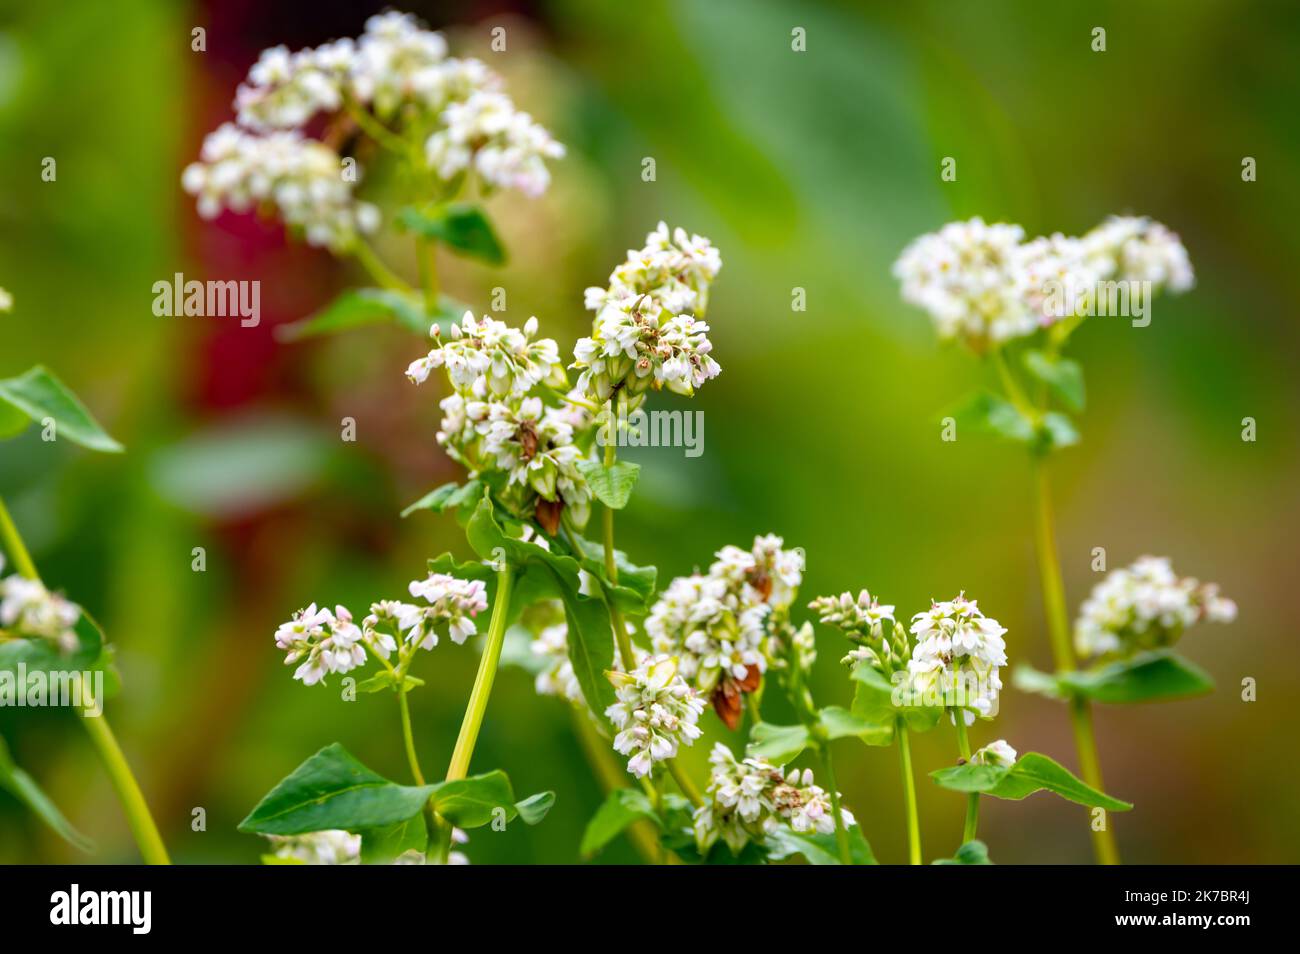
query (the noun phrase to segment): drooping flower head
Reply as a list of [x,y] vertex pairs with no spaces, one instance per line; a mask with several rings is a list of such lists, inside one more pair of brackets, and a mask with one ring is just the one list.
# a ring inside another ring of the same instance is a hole
[[786,630],[780,625],[802,579],[804,560],[802,550],[784,548],[782,538],[771,535],[757,537],[749,551],[730,545],[719,551],[707,574],[695,574],[673,580],[650,611],[644,626],[657,652],[677,655],[680,674],[712,702],[721,719],[733,730],[740,720],[743,693],[755,691],[769,666],[778,660],[772,641]]
[[971,756],[970,763],[975,764],[1002,767],[1010,767],[1014,765],[1017,759],[1017,752],[1004,740],[997,740],[982,747]]
[[933,603],[930,610],[914,615],[910,631],[916,641],[908,667],[913,689],[925,694],[936,692],[942,693],[945,705],[962,710],[969,725],[976,715],[991,719],[996,713],[998,695],[1002,687],[999,670],[1008,663],[1003,635],[1007,632],[996,620],[984,615],[973,600],[969,600],[962,594],[952,600]]
[[1137,652],[1170,646],[1179,639],[1186,628],[1200,621],[1230,622],[1236,618],[1237,607],[1233,601],[1221,596],[1217,585],[1177,576],[1168,558],[1144,556],[1130,566],[1114,570],[1096,585],[1081,607],[1075,630],[1075,648],[1082,657],[1128,656]]
[[721,372],[713,357],[708,325],[703,321],[710,286],[721,267],[720,256],[707,239],[678,228],[671,233],[662,221],[640,250],[629,251],[627,260],[612,272],[608,287],[586,289],[586,307],[596,313],[592,336],[578,339],[573,367],[581,371],[577,386],[600,404],[622,389],[626,391],[629,412],[639,406],[649,388],[665,388],[686,395]]
[[627,770],[638,778],[650,774],[655,762],[663,762],[676,756],[681,745],[691,745],[702,734],[697,724],[704,704],[695,691],[678,675],[676,662],[671,656],[659,655],[647,658],[629,673],[609,671],[607,675],[615,688],[617,701],[606,708],[605,713],[618,731],[613,742],[614,750],[628,757]]
[[[738,761],[727,746],[717,742],[710,756],[711,774],[705,802],[694,812],[694,830],[697,846],[705,854],[720,837],[737,856],[750,840],[760,843],[783,823],[798,833],[832,833],[836,826],[829,793],[815,784],[811,770],[786,772],[768,761],[752,757]],[[848,809],[841,808],[841,821],[846,828],[855,825],[855,818]]]

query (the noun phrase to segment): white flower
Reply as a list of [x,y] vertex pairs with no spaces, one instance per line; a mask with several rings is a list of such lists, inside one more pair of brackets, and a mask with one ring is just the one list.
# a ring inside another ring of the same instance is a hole
[[1194,274],[1187,251],[1176,234],[1163,225],[1146,217],[1121,217],[1113,216],[1084,236],[1081,241],[1086,253],[1104,277],[1133,282],[1150,282],[1156,289],[1165,288],[1176,293],[1187,291],[1194,285]]
[[262,205],[273,205],[287,225],[302,230],[307,243],[339,251],[349,246],[359,233],[371,231],[379,224],[376,208],[353,200],[353,182],[344,175],[341,158],[331,148],[293,132],[274,132],[262,135],[245,132],[232,124],[225,124],[205,138],[200,160],[185,168],[181,183],[187,192],[197,196],[200,216],[213,219],[224,207],[240,213]]
[[341,830],[324,830],[295,836],[268,836],[275,857],[310,865],[360,865],[361,836]]
[[895,606],[891,604],[882,605],[865,589],[860,591],[856,599],[847,591],[837,597],[829,596],[816,598],[808,606],[819,615],[820,622],[833,626],[852,636],[880,639],[886,622],[892,625],[895,621]]
[[936,232],[918,237],[902,252],[892,271],[900,281],[902,298],[930,313],[941,339],[961,338],[978,350],[1009,339],[1034,332],[1039,322],[1021,292],[1022,283],[1015,264],[1024,232],[1020,226],[1001,223],[988,225],[978,217],[966,222],[951,222]]
[[415,623],[407,630],[406,639],[426,649],[431,649],[439,642],[435,628],[444,625],[453,641],[460,645],[477,631],[473,617],[487,608],[486,587],[482,580],[463,580],[447,574],[431,573],[425,579],[413,581],[408,586],[411,595],[425,600],[429,605],[417,608],[418,616]]
[[521,331],[485,315],[477,320],[472,312],[466,311],[460,323],[451,325],[450,340],[443,341],[437,324],[430,331],[438,345],[427,356],[412,363],[406,373],[414,383],[423,383],[433,368],[445,367],[452,385],[463,394],[471,393],[477,380],[485,377],[487,387],[493,395],[525,394],[540,382],[562,385],[564,377],[555,340],[548,338],[535,339],[538,326],[536,318],[530,318]]
[[573,367],[582,370],[577,387],[602,403],[618,389],[624,386],[634,406],[641,402],[647,389],[664,387],[687,396],[722,370],[713,357],[708,325],[703,321],[710,286],[721,267],[720,255],[706,239],[678,228],[671,233],[662,221],[642,249],[629,251],[627,260],[612,272],[608,288],[587,288],[585,306],[596,313],[592,335],[576,342]]
[[281,625],[274,634],[277,647],[286,652],[285,665],[291,665],[301,661],[293,676],[307,685],[318,684],[327,674],[348,672],[365,662],[365,652],[362,642],[363,632],[353,621],[350,613],[344,606],[336,606],[334,612],[313,603],[305,609],[295,613],[291,620]]
[[240,125],[255,131],[283,130],[294,129],[305,124],[318,112],[334,112],[342,107],[343,89],[353,65],[355,50],[352,39],[343,39],[314,49],[307,49],[291,54],[284,45],[264,50],[250,71],[247,81],[237,89],[235,107]]
[[695,575],[674,579],[652,608],[645,625],[656,652],[677,655],[680,674],[706,696],[714,692],[720,681],[743,682],[750,680],[751,669],[756,675],[766,671],[768,662],[763,650],[766,634],[764,622],[771,608],[759,601],[744,602],[739,589],[722,577]]
[[914,615],[910,631],[917,641],[908,664],[913,689],[923,692],[943,692],[947,706],[961,709],[967,722],[972,722],[975,714],[987,719],[995,715],[998,695],[1002,687],[999,671],[1007,662],[1004,636],[1006,629],[979,610],[976,601],[966,599],[963,594],[952,600],[933,604],[930,610]]
[[676,757],[680,745],[690,745],[702,734],[697,724],[704,703],[676,672],[676,661],[670,656],[660,655],[648,658],[629,673],[609,672],[607,676],[615,687],[617,702],[607,707],[605,713],[618,731],[613,742],[614,750],[629,757],[627,771],[640,778],[649,775],[655,763]]
[[997,740],[976,751],[969,761],[974,764],[1009,767],[1015,764],[1017,757],[1017,752],[1004,740]]
[[[811,770],[786,772],[766,760],[751,757],[738,762],[727,746],[717,742],[710,756],[711,776],[705,803],[694,812],[694,833],[700,852],[707,852],[720,836],[737,856],[749,840],[760,842],[783,822],[796,832],[832,833],[836,826],[829,793],[815,785]],[[847,828],[857,823],[851,812],[841,808],[841,822]]]
[[549,185],[550,175],[544,160],[564,157],[564,148],[525,112],[519,111],[509,97],[502,93],[488,90],[475,90],[463,101],[450,103],[441,115],[445,127],[433,133],[425,144],[428,162],[442,179],[449,180],[471,168],[489,185],[500,188],[514,188],[531,197],[541,195]]
[[[10,630],[25,638],[50,640],[64,653],[72,652],[78,645],[78,639],[74,628],[81,615],[81,608],[59,594],[49,592],[41,581],[26,578],[15,574],[0,579],[0,627]],[[0,572],[4,567],[4,560],[0,555]]]
[[1186,628],[1199,621],[1230,622],[1236,617],[1236,603],[1219,595],[1218,585],[1177,577],[1168,558],[1144,556],[1130,566],[1111,571],[1092,591],[1081,607],[1075,627],[1075,647],[1081,656],[1125,655],[1171,645],[1179,639]]

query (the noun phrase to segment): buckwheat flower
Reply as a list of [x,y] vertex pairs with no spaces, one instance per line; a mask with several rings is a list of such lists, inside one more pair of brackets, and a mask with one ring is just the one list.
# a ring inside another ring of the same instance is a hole
[[430,605],[417,607],[418,614],[406,634],[406,639],[425,649],[432,649],[438,643],[438,630],[444,628],[456,644],[463,644],[467,638],[477,632],[473,617],[487,608],[486,587],[482,580],[463,580],[447,574],[431,573],[425,579],[413,581],[408,586],[411,595],[425,600]]
[[0,286],[0,312],[8,312],[12,310],[14,302],[12,294]]
[[1149,282],[1157,289],[1165,288],[1174,293],[1187,292],[1194,284],[1194,274],[1187,251],[1176,234],[1163,225],[1146,217],[1125,217],[1113,216],[1085,235],[1081,241],[1087,255],[1106,276],[1129,282]]
[[426,142],[426,157],[436,173],[446,181],[472,168],[486,184],[499,188],[514,188],[531,197],[540,196],[549,185],[550,175],[544,160],[564,157],[564,147],[526,113],[518,110],[508,96],[496,91],[476,90],[461,102],[450,102],[440,117],[446,127],[433,133]]
[[350,612],[344,606],[336,606],[334,612],[312,603],[306,609],[298,611],[291,620],[281,625],[274,634],[277,647],[286,652],[285,664],[290,665],[302,661],[292,676],[307,685],[317,685],[327,674],[348,672],[365,662],[365,651],[362,644],[363,631],[353,622]]
[[[68,653],[77,647],[78,639],[74,628],[81,615],[81,608],[59,594],[50,592],[41,581],[26,578],[15,574],[0,579],[0,626],[25,638],[50,640],[63,652]],[[0,555],[0,572],[4,567],[4,560]]]
[[1180,578],[1174,571],[1169,558],[1144,556],[1130,566],[1114,570],[1096,585],[1081,607],[1075,630],[1075,648],[1082,657],[1123,656],[1173,645],[1186,628],[1200,621],[1230,622],[1236,618],[1236,603],[1220,595],[1217,584],[1199,582],[1193,578]]
[[914,615],[910,631],[917,641],[908,664],[913,688],[924,693],[943,692],[948,706],[961,709],[967,724],[971,724],[976,714],[984,718],[992,718],[1002,685],[999,670],[1007,664],[1004,636],[1006,629],[979,610],[976,601],[966,599],[963,594],[950,601],[932,604],[930,610]]
[[445,100],[446,78],[443,74],[448,50],[444,37],[439,33],[426,30],[417,18],[409,14],[390,11],[368,18],[364,33],[358,40],[350,71],[351,92],[360,101],[371,105],[379,116],[387,118],[405,104],[439,108]]
[[[786,820],[795,832],[828,834],[834,832],[836,825],[831,798],[825,790],[814,784],[813,773],[808,768],[801,772],[791,769],[784,782],[773,789],[772,798],[778,815]],[[851,827],[857,820],[847,808],[841,808],[841,821],[844,827]]]
[[1048,237],[1039,237],[1021,245],[1014,254],[1011,275],[1038,324],[1045,326],[1082,312],[1095,292],[1097,283],[1107,275],[1108,269],[1091,254],[1087,243],[1080,239],[1056,233]]
[[[535,690],[540,695],[561,697],[580,707],[585,705],[585,698],[577,679],[569,656],[567,643],[568,629],[567,623],[560,622],[540,628],[529,646],[530,652],[545,664],[535,677]],[[623,668],[617,645],[614,654],[614,668],[619,669]],[[625,623],[630,636],[635,631],[631,623]],[[563,618],[562,606],[558,603],[554,609]]]
[[376,207],[355,200],[352,193],[354,183],[344,176],[341,158],[329,147],[294,132],[273,132],[263,136],[247,132],[228,122],[209,135],[203,144],[200,160],[188,166],[181,177],[184,190],[198,197],[198,212],[204,218],[214,218],[224,207],[239,213],[261,206],[273,206],[286,224],[302,233],[308,244],[340,251],[351,245],[359,234],[374,231],[380,223]]
[[607,288],[588,288],[585,294],[585,306],[596,313],[592,336],[580,339],[575,347],[573,367],[581,371],[577,387],[602,403],[622,387],[637,406],[648,389],[664,387],[688,396],[722,370],[712,355],[712,342],[707,338],[709,327],[702,319],[707,303],[709,286],[721,268],[721,257],[706,238],[677,229],[671,232],[662,221],[642,249],[629,251],[627,260],[612,271]]
[[821,622],[839,629],[849,636],[881,638],[886,621],[892,626],[895,621],[895,605],[882,605],[864,588],[855,599],[848,591],[838,597],[828,596],[816,598],[808,607],[818,614]]
[[[795,832],[831,833],[835,828],[835,818],[829,794],[814,783],[813,772],[793,770],[789,773],[765,760],[751,757],[738,762],[727,746],[717,742],[710,756],[711,774],[705,801],[694,813],[693,824],[697,847],[706,853],[720,837],[737,855],[750,840],[760,843],[784,822]],[[847,828],[857,823],[851,812],[841,808],[841,822]]]
[[361,836],[341,830],[324,830],[295,836],[268,836],[275,857],[308,865],[360,865]]
[[654,763],[674,758],[682,744],[690,746],[702,734],[697,724],[704,703],[677,673],[676,661],[671,656],[657,655],[646,659],[629,673],[611,671],[606,674],[615,688],[618,701],[606,708],[605,714],[619,731],[613,741],[613,748],[622,755],[630,756],[627,766],[628,772],[640,778],[651,774]]
[[426,357],[411,363],[406,373],[415,384],[423,383],[433,368],[445,367],[452,386],[463,393],[471,390],[477,378],[484,377],[491,393],[500,396],[512,393],[525,394],[538,384],[545,382],[554,386],[564,386],[565,378],[555,340],[548,338],[536,338],[538,323],[535,317],[530,318],[520,330],[485,315],[477,320],[471,311],[466,311],[459,325],[452,324],[448,340],[443,340],[437,324],[432,327],[431,334],[437,344]]
[[418,606],[391,600],[371,603],[370,612],[361,623],[364,640],[376,654],[386,660],[398,649],[398,642],[421,623],[424,611]]
[[1017,758],[1017,752],[1004,740],[997,740],[975,751],[970,760],[972,764],[1007,767],[1014,765]]
[[696,574],[673,580],[652,608],[644,626],[657,652],[677,655],[679,674],[705,696],[711,696],[724,680],[754,690],[768,663],[763,648],[765,636],[764,622],[771,609],[760,602],[745,603],[725,578]]
[[295,129],[303,125],[319,112],[334,112],[341,108],[344,88],[352,68],[356,49],[351,39],[343,39],[314,49],[306,49],[291,54],[284,45],[264,50],[236,94],[235,107],[240,125],[255,131],[284,130]]
[[744,599],[748,602],[761,602],[778,609],[786,608],[792,603],[802,579],[805,563],[803,552],[797,549],[784,549],[784,539],[773,534],[756,536],[751,549],[747,551],[735,546],[727,546],[718,551],[715,561],[710,568],[710,574],[726,579],[732,586],[741,586]]
[[1018,260],[1024,232],[1021,226],[1001,223],[989,225],[977,217],[966,222],[951,222],[935,233],[923,235],[906,247],[893,267],[894,276],[900,280],[902,299],[929,312],[941,339],[959,339],[978,352],[1010,339],[1031,334],[1039,327],[1039,316],[1026,300]]

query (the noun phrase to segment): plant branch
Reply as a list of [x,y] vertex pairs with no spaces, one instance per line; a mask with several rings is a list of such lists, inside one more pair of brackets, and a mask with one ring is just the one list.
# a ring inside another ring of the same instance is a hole
[[[979,792],[972,792],[968,794],[962,841],[963,845],[975,838],[978,823],[979,805]],[[964,710],[957,708],[950,708],[950,712],[953,718],[956,729],[960,755],[964,762],[969,762],[971,758],[971,750],[968,738]]]
[[452,780],[465,778],[484,716],[497,670],[504,640],[508,610],[514,579],[514,570],[504,565],[498,573],[498,582],[487,641],[448,770],[446,778]]
[[901,718],[897,720],[896,732],[906,811],[909,852],[909,864],[919,866],[922,862],[922,856],[915,781],[913,774],[909,735],[905,724]]
[[834,820],[836,839],[841,863],[845,865],[853,864],[847,830],[844,825],[839,793],[834,770],[829,739],[818,747],[824,773],[824,777],[830,797]]

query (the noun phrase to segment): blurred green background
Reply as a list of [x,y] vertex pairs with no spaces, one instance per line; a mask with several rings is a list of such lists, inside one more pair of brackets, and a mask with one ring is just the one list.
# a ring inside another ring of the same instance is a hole
[[[513,257],[503,272],[446,259],[448,290],[479,309],[501,285],[515,324],[535,313],[564,350],[589,324],[580,298],[661,218],[711,237],[725,258],[709,311],[721,374],[690,406],[705,411],[705,454],[643,450],[644,480],[619,525],[620,544],[667,579],[708,563],[714,550],[772,530],[808,552],[804,597],[864,586],[909,613],[964,589],[1007,626],[1011,659],[1049,664],[1032,548],[1027,467],[1018,449],[979,440],[939,441],[939,413],[981,381],[985,369],[961,350],[938,347],[926,316],[900,303],[889,266],[909,239],[959,216],[1021,222],[1030,234],[1083,232],[1111,213],[1150,214],[1181,233],[1198,275],[1194,293],[1159,301],[1150,328],[1097,320],[1074,337],[1091,389],[1081,444],[1055,461],[1059,540],[1071,607],[1092,587],[1091,548],[1104,545],[1113,568],[1147,552],[1170,555],[1179,572],[1218,581],[1242,608],[1236,625],[1191,630],[1181,647],[1219,680],[1214,696],[1155,707],[1100,709],[1096,718],[1108,790],[1138,806],[1113,822],[1128,862],[1295,862],[1300,841],[1293,729],[1300,681],[1291,614],[1300,513],[1296,438],[1300,217],[1300,17],[1292,4],[1224,2],[781,3],[743,0],[563,3],[413,3],[406,6],[506,75],[510,91],[570,148],[544,200],[498,199],[493,208]],[[292,346],[275,342],[270,326],[305,316],[359,276],[325,254],[286,244],[275,224],[231,217],[200,223],[178,180],[262,46],[299,47],[360,32],[370,3],[2,2],[0,12],[0,275],[17,308],[0,319],[0,377],[48,363],[129,449],[115,458],[26,437],[0,445],[0,485],[47,579],[97,615],[116,646],[126,688],[108,710],[178,862],[255,862],[263,845],[234,826],[270,787],[309,754],[335,739],[394,779],[406,776],[395,708],[385,696],[350,703],[293,682],[271,640],[276,625],[309,600],[360,606],[401,588],[443,549],[467,554],[454,520],[398,510],[457,472],[434,445],[438,392],[410,387],[400,373],[422,345],[394,328]],[[475,862],[576,862],[581,829],[601,798],[560,702],[535,695],[528,673],[509,669],[499,678],[473,765],[507,768],[521,793],[554,788],[559,801],[542,827],[478,832],[467,849]],[[85,739],[65,711],[0,710],[0,734],[98,848],[94,863],[136,859],[123,816]],[[1083,810],[1045,795],[1019,803],[986,801],[980,833],[1001,862],[1080,862],[1091,858]],[[839,742],[839,783],[881,860],[906,857],[895,753]],[[446,762],[477,661],[470,649],[445,644],[421,661],[414,711],[425,766]],[[153,317],[151,285],[180,271],[188,278],[261,279],[263,325],[245,330],[229,319]],[[976,744],[1001,737],[1078,767],[1063,710],[1008,688],[997,723],[976,727]],[[0,794],[0,862],[85,861]],[[959,842],[962,801],[920,780],[926,857],[949,855]],[[840,638],[823,631],[816,689],[822,704],[849,702]],[[950,732],[918,739],[918,772],[952,761]],[[685,756],[698,778],[719,723],[709,715],[710,735]],[[508,26],[508,52],[486,52],[493,25]],[[357,443],[339,441],[341,417],[358,420]],[[957,159],[957,182],[939,181],[942,157]],[[1242,157],[1257,158],[1258,182],[1241,181]],[[207,52],[191,52],[191,29],[207,29]],[[1239,699],[1245,677],[1258,679],[1258,702]],[[1245,416],[1258,420],[1258,442],[1240,440]],[[1093,27],[1107,29],[1107,52],[1090,50]],[[807,30],[807,52],[791,52],[792,28]],[[791,311],[792,288],[807,289],[807,312]],[[45,156],[57,159],[57,182],[40,181]],[[196,546],[207,548],[207,572],[190,570]],[[645,156],[657,159],[657,182],[640,179]],[[207,811],[207,831],[190,830],[195,807]],[[603,860],[635,859],[622,841]]]

